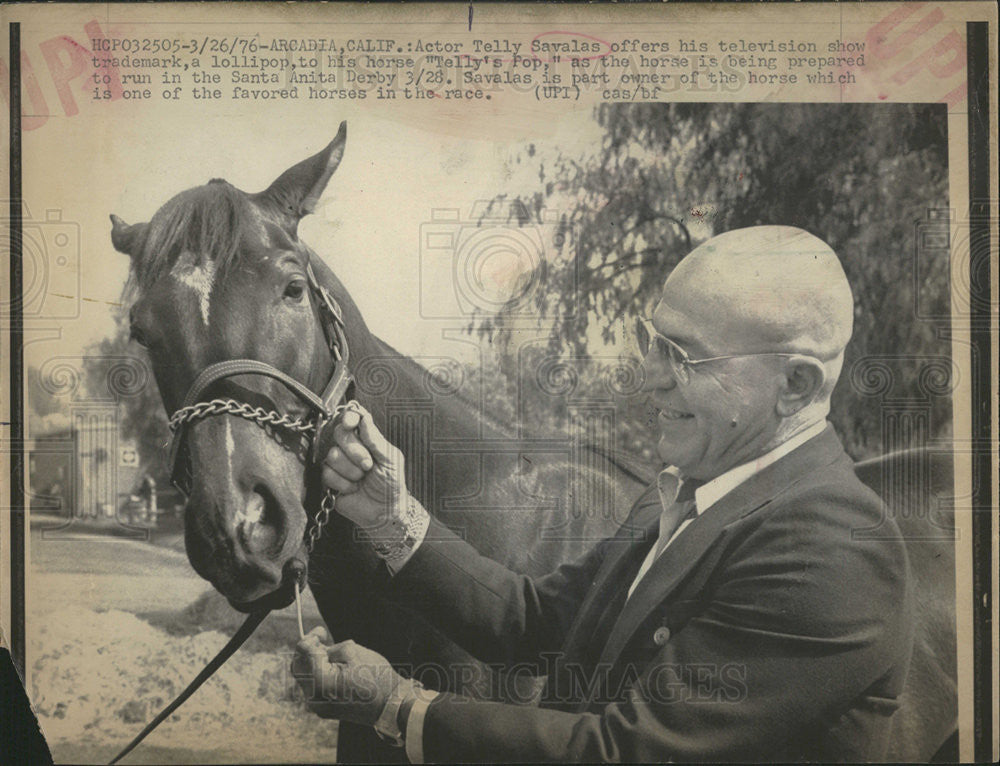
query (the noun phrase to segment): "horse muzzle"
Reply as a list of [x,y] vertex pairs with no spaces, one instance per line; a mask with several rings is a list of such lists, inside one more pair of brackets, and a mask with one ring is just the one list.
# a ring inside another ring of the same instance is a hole
[[[261,599],[281,590],[287,579],[289,565],[296,572],[299,565],[293,562],[306,560],[304,548],[305,512],[297,495],[275,488],[274,492],[262,492],[271,498],[266,510],[255,509],[254,503],[260,504],[262,491],[256,486],[253,491],[217,494],[197,490],[188,505],[185,527],[185,541],[189,560],[196,572],[208,581],[233,604],[254,605]],[[276,501],[279,495],[284,502]]]
[[277,589],[266,595],[249,602],[245,602],[227,599],[232,607],[238,611],[249,614],[265,610],[270,611],[283,609],[295,601],[296,588],[301,592],[305,587],[307,576],[307,564],[299,558],[292,558],[285,564],[281,583]]

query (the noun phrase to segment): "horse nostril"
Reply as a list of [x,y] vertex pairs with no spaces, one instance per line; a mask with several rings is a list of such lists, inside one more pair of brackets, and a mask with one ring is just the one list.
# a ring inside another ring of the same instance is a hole
[[279,530],[277,524],[281,517],[280,508],[276,499],[266,486],[258,483],[249,494],[243,513],[238,512],[234,521],[241,543],[248,552],[254,555],[268,555],[277,552],[281,543]]

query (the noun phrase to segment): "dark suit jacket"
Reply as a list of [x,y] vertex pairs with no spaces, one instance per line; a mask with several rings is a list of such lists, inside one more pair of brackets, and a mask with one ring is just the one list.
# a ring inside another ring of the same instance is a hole
[[854,476],[853,465],[830,427],[729,493],[695,519],[666,549],[625,604],[624,596],[656,535],[660,506],[654,487],[639,498],[622,530],[576,561],[534,581],[483,557],[436,522],[424,543],[388,586],[393,598],[416,609],[474,655],[487,662],[537,662],[550,677],[541,707],[481,702],[445,692],[432,703],[425,719],[424,744],[426,760],[457,761],[875,760],[882,757],[909,660],[912,618],[905,549],[899,538],[873,541],[852,534],[883,522],[882,502]]

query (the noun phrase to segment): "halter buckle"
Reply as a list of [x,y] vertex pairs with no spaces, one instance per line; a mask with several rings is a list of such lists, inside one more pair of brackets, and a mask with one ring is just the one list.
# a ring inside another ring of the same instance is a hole
[[306,265],[306,272],[308,281],[311,288],[315,293],[319,295],[322,301],[321,305],[335,322],[342,327],[344,326],[343,314],[339,304],[329,291],[323,286],[319,282],[315,274],[310,261]]
[[320,455],[321,443],[323,440],[323,435],[327,426],[333,420],[333,414],[328,412],[318,412],[316,419],[316,430],[315,435],[310,446],[310,463],[316,466],[320,461]]

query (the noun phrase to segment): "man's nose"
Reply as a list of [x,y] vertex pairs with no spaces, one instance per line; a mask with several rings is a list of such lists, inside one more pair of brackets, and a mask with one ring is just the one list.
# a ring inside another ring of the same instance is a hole
[[651,348],[644,358],[641,364],[643,375],[642,391],[647,393],[658,390],[670,390],[678,384],[670,363],[661,355],[656,353],[656,350]]

